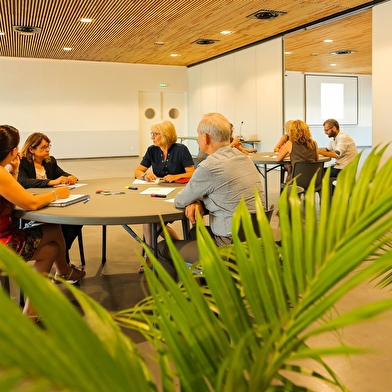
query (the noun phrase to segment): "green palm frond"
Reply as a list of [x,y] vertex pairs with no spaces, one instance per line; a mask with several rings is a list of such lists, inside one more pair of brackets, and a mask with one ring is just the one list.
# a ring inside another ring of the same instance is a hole
[[[21,287],[43,319],[46,330],[41,330],[22,315],[20,309],[0,289],[0,310],[3,321],[0,325],[0,390],[10,391],[28,385],[31,390],[51,390],[96,391],[105,390],[176,391],[178,379],[182,391],[305,391],[322,389],[308,386],[307,379],[312,378],[312,385],[328,384],[342,391],[347,390],[336,372],[325,360],[327,356],[360,354],[366,349],[347,346],[340,338],[341,328],[376,316],[392,307],[392,299],[367,304],[343,313],[336,311],[336,304],[355,287],[390,271],[392,262],[392,158],[380,167],[384,147],[372,151],[359,173],[358,166],[360,157],[340,173],[332,201],[327,192],[323,192],[320,207],[315,203],[313,182],[302,203],[296,194],[285,189],[279,201],[281,245],[275,243],[272,230],[264,213],[261,201],[257,198],[257,217],[261,239],[255,234],[251,217],[242,201],[233,216],[233,245],[217,248],[200,220],[197,229],[202,275],[197,275],[187,268],[168,235],[167,239],[181,283],[174,282],[150,252],[146,250],[154,264],[154,272],[147,268],[145,272],[152,295],[133,308],[123,310],[111,315],[93,300],[71,285],[70,290],[80,305],[84,315],[79,314],[66,297],[45,278],[37,274],[7,248],[0,246],[0,268]],[[156,348],[156,359],[161,371],[161,385],[157,385],[136,347],[121,331],[119,325],[140,331]],[[329,332],[339,339],[330,346],[315,344],[315,338]],[[247,241],[242,243],[237,234],[241,226]],[[323,190],[329,187],[328,175],[323,178]]]
[[[338,301],[362,282],[369,280],[391,267],[392,253],[388,249],[378,250],[391,239],[392,217],[392,181],[381,181],[387,176],[392,178],[392,159],[379,169],[380,160],[385,149],[372,151],[359,174],[358,165],[360,157],[340,174],[332,203],[326,191],[323,195],[319,214],[314,195],[314,181],[305,196],[305,220],[298,195],[284,191],[279,202],[281,237],[281,248],[275,244],[272,232],[259,199],[257,215],[262,240],[254,232],[250,215],[243,202],[236,211],[233,220],[233,245],[217,249],[200,221],[198,225],[198,240],[200,260],[207,286],[201,290],[168,238],[168,242],[181,282],[180,286],[173,282],[159,263],[154,262],[157,275],[147,270],[147,276],[152,293],[151,303],[156,304],[153,319],[166,346],[162,355],[168,356],[174,364],[184,390],[204,389],[257,391],[270,390],[300,390],[301,381],[296,384],[289,375],[296,373],[300,378],[306,374],[345,390],[338,376],[322,359],[325,355],[343,355],[359,353],[363,350],[342,345],[334,347],[311,347],[308,343],[311,337],[334,331],[365,319],[373,317],[392,307],[391,299],[359,307],[342,315],[333,310]],[[304,358],[311,358],[325,369],[323,375],[299,363]],[[246,236],[246,244],[242,243],[236,234],[241,224]],[[329,179],[326,175],[323,181],[323,189],[329,186]],[[366,264],[370,257],[374,262]]]

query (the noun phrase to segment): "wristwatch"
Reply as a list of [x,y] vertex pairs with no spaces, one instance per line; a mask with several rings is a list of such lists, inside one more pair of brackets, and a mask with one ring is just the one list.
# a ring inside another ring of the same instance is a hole
[[141,180],[143,180],[144,182],[146,174],[143,174],[141,178]]

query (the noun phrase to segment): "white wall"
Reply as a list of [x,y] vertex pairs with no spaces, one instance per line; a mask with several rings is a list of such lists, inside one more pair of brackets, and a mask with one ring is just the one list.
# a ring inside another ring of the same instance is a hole
[[161,91],[159,82],[167,82],[165,92],[174,91],[187,91],[187,71],[185,67],[142,65],[96,62],[46,60],[13,58],[4,58],[0,59],[0,123],[14,125],[21,133],[22,143],[31,132],[44,132],[51,138],[53,145],[52,154],[57,158],[120,156],[139,155],[139,128],[138,91]]
[[[341,126],[341,130],[349,134],[354,140],[358,147],[372,146],[372,76],[368,75],[354,75],[358,77],[358,125],[347,125]],[[298,119],[305,120],[305,74],[298,72],[285,72],[285,120]],[[329,142],[328,136],[326,137],[322,126],[311,126],[312,135],[320,147],[326,147]]]
[[[392,83],[391,71],[392,67],[392,27],[391,23],[392,13],[392,2],[387,2],[373,8],[372,37],[372,59],[373,81],[373,147],[381,144],[390,143],[392,139],[391,117],[392,113],[391,99]],[[392,148],[390,145],[384,158],[392,156]]]
[[196,135],[197,126],[203,114],[210,112],[220,112],[234,125],[236,135],[241,130],[241,135],[245,138],[257,138],[261,140],[260,150],[272,150],[282,132],[283,110],[283,62],[282,39],[275,39],[259,45],[189,68],[188,72],[189,120],[189,135]]

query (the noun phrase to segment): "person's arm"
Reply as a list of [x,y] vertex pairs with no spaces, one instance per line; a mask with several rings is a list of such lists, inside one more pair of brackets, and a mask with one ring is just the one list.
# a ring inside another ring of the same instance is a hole
[[319,161],[319,158],[318,145],[316,141],[313,141],[314,143],[315,148],[316,152],[316,161]]
[[60,198],[67,198],[70,194],[68,187],[60,187],[39,195],[33,195],[23,188],[21,184],[16,181],[11,174],[7,172],[4,168],[0,168],[0,195],[12,203],[26,210],[37,210],[47,205],[51,202]]
[[333,158],[338,158],[338,154],[335,153],[337,152],[331,151],[327,150],[329,149],[323,148],[319,148],[318,151],[318,153],[324,156],[330,157]]
[[285,157],[289,155],[291,152],[292,147],[292,143],[291,141],[287,141],[280,150],[278,156],[276,157],[276,161],[278,162],[283,161]]
[[274,148],[274,152],[279,152],[283,145],[287,142],[289,138],[287,134],[283,134],[285,135],[282,135],[277,144]]
[[185,168],[185,173],[175,174],[174,175],[170,174],[162,178],[166,181],[169,182],[174,182],[180,179],[189,178],[191,178],[195,170],[194,164]]
[[210,193],[212,179],[209,171],[204,168],[201,163],[195,171],[191,179],[187,184],[182,191],[177,194],[174,201],[176,208],[185,209],[189,205],[198,201],[202,201],[204,197]]
[[58,164],[56,159],[52,155],[50,158],[50,162],[45,162],[44,165],[47,172],[47,176],[50,180],[46,186],[53,186],[62,184],[73,185],[78,181],[77,177],[63,170]]

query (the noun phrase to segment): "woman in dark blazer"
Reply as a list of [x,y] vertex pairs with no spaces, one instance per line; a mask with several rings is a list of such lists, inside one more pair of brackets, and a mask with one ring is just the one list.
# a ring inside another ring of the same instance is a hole
[[[74,176],[66,172],[58,166],[56,159],[50,155],[50,139],[44,133],[33,133],[26,140],[20,152],[22,156],[20,163],[18,177],[18,182],[25,188],[39,188],[52,187],[58,185],[74,185],[79,180]],[[62,230],[66,244],[67,256],[67,261],[69,262],[69,251],[73,242],[80,232],[82,227],[79,225],[62,225]]]

